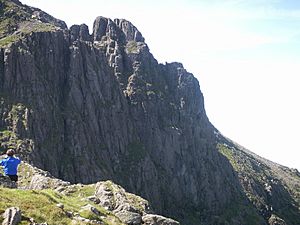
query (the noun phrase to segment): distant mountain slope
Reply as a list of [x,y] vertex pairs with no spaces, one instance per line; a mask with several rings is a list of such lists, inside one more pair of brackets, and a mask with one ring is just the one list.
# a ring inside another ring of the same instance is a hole
[[295,169],[290,169],[265,159],[249,151],[228,139],[221,137],[218,147],[221,153],[228,158],[238,175],[244,191],[249,199],[252,203],[266,219],[275,217],[284,218],[286,224],[299,224],[300,222],[299,212],[300,200],[300,173]]
[[192,74],[186,71],[180,63],[159,64],[151,54],[142,34],[128,21],[121,19],[96,18],[91,35],[86,25],[75,25],[68,29],[62,21],[58,20],[39,10],[26,6],[15,0],[1,1],[0,47],[0,137],[2,150],[12,146],[27,161],[38,167],[51,172],[55,176],[71,182],[91,183],[100,180],[110,179],[120,184],[130,191],[149,199],[156,211],[179,220],[184,224],[272,224],[277,215],[291,225],[299,224],[299,173],[271,163],[243,150],[239,146],[224,138],[209,121],[205,113],[204,100],[197,80]]

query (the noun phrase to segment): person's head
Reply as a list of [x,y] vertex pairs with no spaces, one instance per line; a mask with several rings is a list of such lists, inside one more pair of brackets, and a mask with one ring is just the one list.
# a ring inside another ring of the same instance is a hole
[[12,149],[8,149],[10,150],[7,150],[6,154],[8,154],[6,155],[12,157],[15,153],[16,152]]

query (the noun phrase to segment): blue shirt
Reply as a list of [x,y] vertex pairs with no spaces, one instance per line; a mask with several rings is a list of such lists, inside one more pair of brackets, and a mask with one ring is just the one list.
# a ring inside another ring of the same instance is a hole
[[0,165],[4,167],[4,171],[5,175],[17,175],[17,170],[19,163],[20,165],[21,160],[14,157],[8,157],[6,158],[2,160],[1,159]]

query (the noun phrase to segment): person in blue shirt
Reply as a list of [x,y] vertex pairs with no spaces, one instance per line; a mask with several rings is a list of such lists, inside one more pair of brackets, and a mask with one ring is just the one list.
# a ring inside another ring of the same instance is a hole
[[0,165],[4,167],[4,174],[10,178],[13,181],[17,182],[18,180],[17,172],[18,166],[21,162],[21,160],[15,157],[14,156],[15,153],[14,150],[10,149],[5,153],[7,154],[7,158],[4,159],[0,161]]

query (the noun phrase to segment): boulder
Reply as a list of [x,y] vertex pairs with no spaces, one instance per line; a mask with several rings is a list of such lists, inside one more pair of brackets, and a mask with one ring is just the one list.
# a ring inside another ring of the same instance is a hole
[[124,223],[132,225],[136,225],[141,224],[142,220],[142,216],[138,213],[136,213],[128,211],[123,210],[123,211],[116,212],[115,215]]
[[179,222],[176,221],[172,219],[157,215],[151,214],[147,214],[143,216],[142,219],[144,225],[179,225]]
[[30,183],[28,187],[30,189],[40,190],[43,189],[52,188],[54,189],[64,187],[71,184],[71,183],[63,181],[50,176],[51,177],[48,177],[42,174],[37,174],[33,176]]
[[274,214],[272,214],[268,221],[269,225],[287,225],[285,221],[276,215]]
[[15,207],[11,207],[11,208],[6,209],[3,215],[4,221],[3,220],[2,225],[17,225],[21,220],[21,212],[19,208]]
[[87,205],[83,207],[82,207],[81,211],[87,211],[92,213],[98,216],[101,216],[102,214],[98,209],[89,204]]
[[150,207],[148,201],[136,195],[126,192],[125,189],[120,186],[115,184],[110,181],[105,181],[107,182],[99,182],[96,184],[95,191],[95,197],[99,199],[100,201],[100,205],[116,213],[116,212],[127,211],[140,214],[145,213],[149,213],[150,211]]

